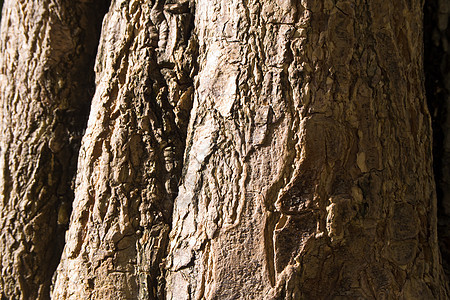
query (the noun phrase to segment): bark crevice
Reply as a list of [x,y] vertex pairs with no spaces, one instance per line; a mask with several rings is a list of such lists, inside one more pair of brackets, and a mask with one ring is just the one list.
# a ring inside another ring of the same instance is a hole
[[101,21],[107,5],[106,1],[88,2],[54,3],[50,1],[24,3],[16,1],[5,1],[2,10],[2,18],[0,72],[1,121],[0,146],[2,173],[0,177],[1,198],[0,203],[0,252],[1,267],[0,293],[3,298],[18,299],[48,299],[52,277],[61,255],[73,197],[73,184],[81,138],[86,126],[94,83],[93,65],[100,31]]
[[445,1],[425,1],[424,12],[424,50],[425,84],[428,103],[432,118],[433,134],[433,158],[438,204],[438,234],[443,266],[447,276],[450,277],[450,166],[450,113],[449,109],[450,97],[450,51],[448,45],[450,38],[450,29],[448,25],[450,21],[450,11],[449,4]]

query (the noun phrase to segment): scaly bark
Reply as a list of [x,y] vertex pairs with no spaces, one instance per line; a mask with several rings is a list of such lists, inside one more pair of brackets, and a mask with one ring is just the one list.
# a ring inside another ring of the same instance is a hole
[[103,1],[44,1],[9,0],[4,3],[0,36],[0,88],[1,108],[0,131],[0,258],[1,265],[0,298],[5,299],[48,299],[52,277],[60,257],[73,196],[71,185],[75,171],[81,136],[86,124],[94,79],[92,68],[95,56],[101,22]]
[[436,229],[436,201],[431,156],[431,126],[424,93],[422,37],[422,1],[367,1],[355,0],[335,1],[295,0],[287,1],[197,0],[195,31],[199,38],[200,61],[196,93],[188,134],[185,165],[178,197],[175,202],[169,255],[167,262],[167,299],[329,299],[338,297],[373,299],[447,299],[449,295],[440,262]]
[[54,299],[163,299],[164,279],[161,268],[162,260],[166,252],[173,204],[181,171],[187,123],[193,95],[192,77],[195,70],[196,42],[191,33],[193,22],[192,8],[189,2],[165,3],[166,1],[114,0],[104,21],[95,70],[97,87],[93,101],[87,129],[82,141],[76,187],[74,207],[62,260],[59,267],[53,295]]

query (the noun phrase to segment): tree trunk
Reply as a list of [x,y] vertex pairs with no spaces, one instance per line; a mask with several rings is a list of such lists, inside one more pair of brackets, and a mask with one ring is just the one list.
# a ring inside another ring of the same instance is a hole
[[64,237],[73,196],[71,181],[75,173],[79,146],[89,110],[91,91],[94,84],[92,66],[95,55],[101,21],[102,1],[8,1],[4,2],[0,43],[0,95],[1,99],[0,142],[0,253],[1,269],[0,292],[1,298],[18,299],[49,299],[51,279],[59,261],[64,242]]
[[449,296],[440,263],[436,230],[436,202],[431,159],[431,124],[425,100],[422,59],[422,9],[420,1],[238,1],[210,1],[198,0],[195,26],[201,50],[196,95],[188,134],[185,171],[175,204],[168,265],[167,288],[169,299],[327,299],[340,297],[371,299],[445,299]]
[[193,19],[189,3],[164,5],[164,1],[133,1],[113,0],[103,26],[95,70],[97,88],[94,96],[88,125],[81,148],[73,212],[66,245],[55,283],[54,299],[162,299],[164,290],[164,277],[161,270],[162,261],[166,251],[171,220],[172,206],[181,172],[182,161],[187,124],[193,93],[191,73],[195,71],[195,39],[190,39]]
[[[8,299],[48,298],[52,274],[57,266],[52,295],[54,299],[368,299],[448,299],[450,293],[440,260],[437,235],[437,206],[432,164],[432,129],[425,98],[423,56],[422,1],[298,0],[167,0],[113,0],[103,23],[95,68],[92,64],[104,3],[82,0],[64,4],[59,1],[7,0],[2,14],[0,92],[2,107],[0,146],[0,221],[1,297]],[[62,255],[61,250],[73,199],[73,209]],[[89,91],[95,71],[96,90],[91,103]],[[76,171],[76,183],[70,185]]]

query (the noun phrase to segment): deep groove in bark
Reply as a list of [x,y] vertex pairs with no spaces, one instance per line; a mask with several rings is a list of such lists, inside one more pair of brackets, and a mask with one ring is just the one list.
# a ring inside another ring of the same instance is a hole
[[425,1],[424,12],[424,56],[425,82],[426,93],[428,104],[432,119],[433,133],[433,159],[438,205],[438,232],[439,242],[443,265],[448,278],[450,275],[450,149],[447,145],[450,138],[450,116],[449,112],[450,88],[448,84],[450,81],[450,53],[448,47],[444,45],[450,40],[450,30],[448,26],[442,25],[446,17],[449,22],[450,12],[444,9],[445,4],[440,6],[442,1]]
[[[48,299],[52,277],[59,261],[64,244],[64,237],[73,198],[73,183],[82,134],[85,129],[94,85],[93,67],[103,14],[106,10],[107,0],[92,2],[51,3],[47,1],[40,3],[29,2],[24,5],[17,1],[6,1],[3,8],[2,25],[1,57],[2,79],[0,87],[2,106],[1,129],[1,149],[2,163],[0,217],[0,246],[2,265],[0,287],[1,298],[14,299]],[[17,57],[9,56],[15,50]]]
[[[69,218],[71,214],[74,195],[75,180],[76,176],[79,152],[81,144],[81,140],[86,128],[91,106],[91,102],[95,89],[95,75],[94,68],[96,51],[91,54],[88,62],[79,66],[79,71],[75,72],[75,78],[82,78],[87,76],[88,80],[88,84],[85,88],[88,93],[85,101],[79,103],[80,107],[78,112],[74,111],[63,112],[55,111],[56,118],[62,123],[67,122],[65,126],[76,137],[72,146],[72,158],[70,162],[70,171],[67,180],[69,180],[70,186],[70,196],[67,202],[61,203],[58,209],[58,214],[63,213]],[[96,20],[95,26],[87,29],[93,32],[92,37],[85,44],[91,44],[91,48],[96,50],[98,45],[100,36],[100,31],[104,15],[105,15],[112,0],[101,0],[96,2],[95,7],[92,7],[92,14],[96,16],[91,20]],[[53,243],[58,246],[58,252],[55,257],[51,260],[51,272],[52,281],[54,281],[57,267],[60,262],[61,256],[65,243],[65,234],[68,228],[68,222],[62,226],[58,226],[58,230],[61,231],[60,238]]]

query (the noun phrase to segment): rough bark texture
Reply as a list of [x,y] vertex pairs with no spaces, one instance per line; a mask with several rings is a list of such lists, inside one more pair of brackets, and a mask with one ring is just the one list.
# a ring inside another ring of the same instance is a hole
[[431,156],[431,125],[425,99],[422,58],[422,10],[421,1],[330,1],[298,0],[287,1],[197,0],[195,28],[199,41],[200,60],[195,97],[189,129],[182,182],[175,202],[167,276],[167,299],[328,299],[333,298],[394,299],[447,299],[449,295],[441,266],[437,243],[436,202]]
[[[450,293],[440,262],[437,237],[437,206],[431,158],[431,122],[425,99],[422,39],[422,1],[416,0],[177,0],[113,0],[104,21],[94,69],[92,65],[103,8],[108,1],[7,0],[3,9],[0,46],[0,223],[1,299],[48,299],[51,279],[58,262],[52,296],[56,299],[449,299]],[[431,60],[431,66],[441,66],[435,76],[439,90],[427,90],[435,98],[442,121],[442,161],[436,165],[441,175],[440,223],[443,252],[447,251],[449,221],[448,126],[448,2],[438,1],[431,6],[431,47],[443,61]],[[73,197],[75,201],[63,255],[59,262]],[[96,86],[92,104],[89,99],[95,70]]]
[[79,146],[87,118],[94,80],[93,65],[101,21],[102,1],[25,1],[11,0],[4,3],[1,27],[0,48],[0,92],[1,104],[0,135],[0,258],[1,265],[0,297],[10,299],[49,299],[51,279],[60,258],[73,195],[71,184],[75,172]]
[[164,277],[161,269],[167,246],[173,204],[180,176],[189,111],[192,105],[193,89],[191,77],[195,71],[196,44],[191,32],[193,16],[189,2],[168,3],[164,1],[124,0],[113,0],[104,21],[95,70],[97,87],[93,100],[87,130],[84,136],[80,153],[73,211],[62,260],[59,267],[53,295],[54,299],[162,299],[164,292]]
[[443,259],[443,265],[448,277],[450,274],[450,112],[450,50],[449,46],[450,34],[449,22],[450,18],[450,4],[448,0],[430,1],[425,1],[425,67],[427,96],[432,115],[433,123],[433,134],[434,138],[433,149],[437,185],[438,205],[438,232],[440,247]]

